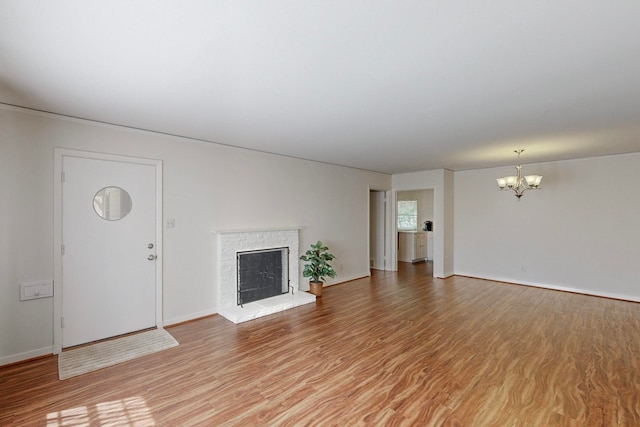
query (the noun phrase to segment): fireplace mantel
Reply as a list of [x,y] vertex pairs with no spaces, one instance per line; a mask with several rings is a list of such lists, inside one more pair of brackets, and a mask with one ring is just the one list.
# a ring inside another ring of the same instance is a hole
[[245,233],[254,233],[278,231],[290,231],[294,230],[298,231],[304,229],[304,227],[276,227],[272,228],[264,228],[244,229],[240,229],[216,230],[212,233],[219,234],[224,234]]
[[[218,313],[234,323],[239,323],[309,303],[315,302],[315,296],[299,289],[299,231],[303,227],[284,227],[280,228],[245,229],[233,230],[221,230],[215,231],[217,238],[217,291]],[[289,250],[289,279],[290,293],[277,296],[245,304],[241,307],[237,305],[237,252],[277,248],[286,246]]]

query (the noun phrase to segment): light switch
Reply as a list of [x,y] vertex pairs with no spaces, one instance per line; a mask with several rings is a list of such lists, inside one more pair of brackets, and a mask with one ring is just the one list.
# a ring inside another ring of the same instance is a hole
[[53,296],[53,281],[39,281],[37,282],[29,282],[20,284],[20,300],[28,300],[40,298],[44,298]]

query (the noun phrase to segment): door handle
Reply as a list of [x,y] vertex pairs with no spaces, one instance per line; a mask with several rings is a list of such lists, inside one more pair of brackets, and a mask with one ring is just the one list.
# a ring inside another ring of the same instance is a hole
[[151,261],[155,260],[157,257],[156,255],[150,254],[147,259]]

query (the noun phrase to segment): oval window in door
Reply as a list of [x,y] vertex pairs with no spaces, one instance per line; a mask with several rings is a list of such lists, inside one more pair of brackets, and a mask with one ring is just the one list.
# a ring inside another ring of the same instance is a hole
[[128,215],[132,208],[132,201],[131,197],[127,191],[119,187],[112,186],[103,188],[96,193],[93,200],[93,206],[97,215],[106,220],[111,221],[117,221],[122,219]]

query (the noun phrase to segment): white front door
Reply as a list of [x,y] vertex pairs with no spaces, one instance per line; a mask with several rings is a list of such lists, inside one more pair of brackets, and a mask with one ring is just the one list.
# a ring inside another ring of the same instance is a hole
[[156,326],[156,170],[153,165],[67,156],[62,156],[63,177],[62,190],[62,290],[61,304],[62,347],[68,347]]

